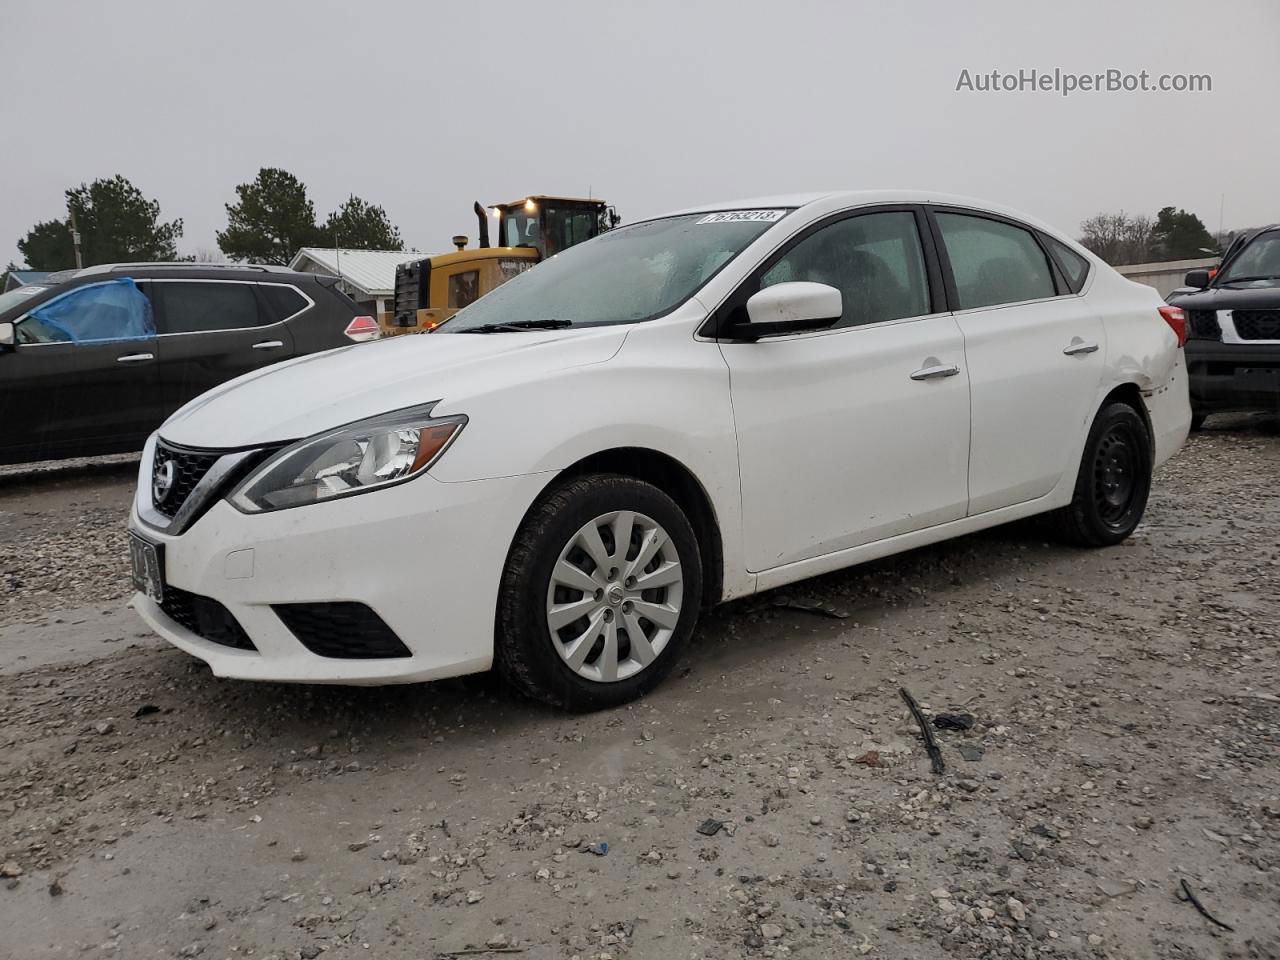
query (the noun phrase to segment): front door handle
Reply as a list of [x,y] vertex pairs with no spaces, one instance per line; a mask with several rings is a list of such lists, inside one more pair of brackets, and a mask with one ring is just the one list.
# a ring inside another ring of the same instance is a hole
[[938,363],[935,358],[928,358],[925,366],[909,374],[911,379],[917,381],[945,378],[957,375],[960,371],[958,365],[950,364],[950,365]]
[[136,354],[130,354],[117,357],[117,362],[126,363],[131,363],[149,361],[154,359],[153,353],[138,353]]
[[271,340],[269,341],[264,341],[253,344],[251,349],[260,350],[267,350],[280,348],[284,345],[282,340]]
[[1086,342],[1077,337],[1073,339],[1069,345],[1063,350],[1063,354],[1069,356],[1086,355],[1098,351],[1099,345],[1093,342]]

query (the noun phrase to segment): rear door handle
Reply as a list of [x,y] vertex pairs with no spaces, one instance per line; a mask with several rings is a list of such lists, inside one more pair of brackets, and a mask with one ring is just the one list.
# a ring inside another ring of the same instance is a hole
[[253,344],[251,349],[260,350],[267,350],[280,348],[284,345],[282,340],[271,340],[269,341],[264,341]]
[[130,354],[117,357],[117,362],[128,363],[150,361],[154,359],[153,353],[138,353],[136,354]]
[[918,381],[951,377],[957,375],[960,371],[958,365],[939,364],[935,362],[919,369],[910,374],[911,379]]
[[1078,338],[1074,338],[1070,344],[1063,351],[1064,355],[1070,356],[1085,355],[1098,351],[1099,345],[1093,342],[1086,342]]

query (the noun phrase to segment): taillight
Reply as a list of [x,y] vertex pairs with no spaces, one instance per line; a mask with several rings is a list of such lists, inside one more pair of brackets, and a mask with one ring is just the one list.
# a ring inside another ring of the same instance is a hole
[[370,316],[358,316],[353,318],[344,331],[345,335],[350,339],[357,342],[369,341],[378,337],[380,331],[376,320]]
[[1187,340],[1187,329],[1185,312],[1179,307],[1170,305],[1166,305],[1158,308],[1159,313],[1176,335],[1179,348],[1183,347]]

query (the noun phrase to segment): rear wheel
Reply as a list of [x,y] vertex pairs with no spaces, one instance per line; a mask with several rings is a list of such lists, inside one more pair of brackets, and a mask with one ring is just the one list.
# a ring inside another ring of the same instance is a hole
[[701,601],[701,561],[694,531],[680,507],[656,486],[628,477],[600,474],[578,478],[550,491],[536,504],[518,532],[504,572],[498,606],[495,664],[501,675],[527,695],[565,708],[587,710],[624,703],[650,690],[667,674],[695,626]]
[[1064,538],[1077,545],[1098,547],[1117,544],[1129,536],[1141,521],[1149,495],[1153,465],[1152,444],[1145,422],[1135,409],[1124,402],[1108,404],[1099,412],[1089,433],[1078,474],[1072,502],[1057,512],[1056,519]]

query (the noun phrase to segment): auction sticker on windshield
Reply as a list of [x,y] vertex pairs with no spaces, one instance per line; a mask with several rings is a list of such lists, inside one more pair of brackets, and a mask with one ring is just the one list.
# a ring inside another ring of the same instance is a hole
[[750,210],[728,211],[710,214],[698,220],[696,224],[750,222],[775,222],[783,217],[787,211],[783,209],[764,209],[762,210]]

